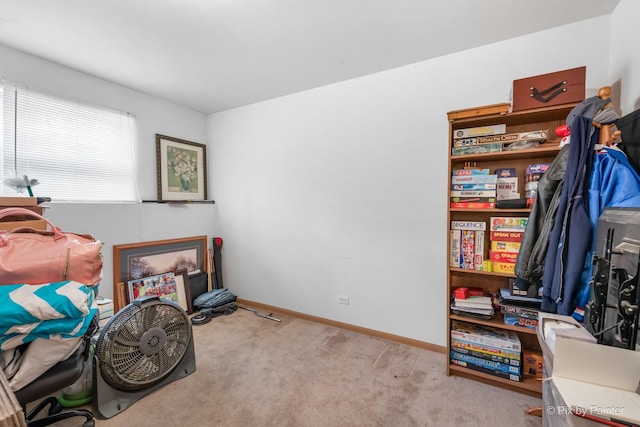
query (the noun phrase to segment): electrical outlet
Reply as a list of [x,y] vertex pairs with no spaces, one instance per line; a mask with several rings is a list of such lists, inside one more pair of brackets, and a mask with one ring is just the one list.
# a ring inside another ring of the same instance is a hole
[[338,303],[348,305],[349,303],[349,297],[347,296],[338,296]]

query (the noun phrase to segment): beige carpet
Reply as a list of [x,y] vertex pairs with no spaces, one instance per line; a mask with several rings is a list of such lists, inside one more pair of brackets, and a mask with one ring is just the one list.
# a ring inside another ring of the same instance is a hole
[[[197,369],[194,374],[169,384],[147,396],[114,418],[96,421],[97,426],[330,426],[490,426],[499,425],[535,427],[541,425],[541,419],[526,415],[526,408],[542,404],[538,399],[462,378],[445,376],[446,356],[441,354],[275,313],[283,322],[276,322],[259,317],[249,311],[239,310],[228,316],[218,317],[208,324],[193,327]],[[81,419],[77,418],[58,424],[64,426],[81,425]]]

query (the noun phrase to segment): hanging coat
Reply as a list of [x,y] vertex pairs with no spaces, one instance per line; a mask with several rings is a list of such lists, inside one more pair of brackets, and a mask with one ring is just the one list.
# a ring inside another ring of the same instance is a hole
[[571,126],[571,139],[568,162],[560,200],[555,219],[555,223],[550,235],[547,254],[545,260],[543,282],[542,310],[567,315],[573,312],[576,297],[580,289],[581,277],[587,254],[591,248],[592,232],[587,199],[588,195],[588,181],[592,167],[595,144],[599,136],[599,130],[593,131],[591,117],[577,116]]
[[589,210],[591,226],[594,232],[590,249],[586,257],[585,265],[583,269],[578,297],[575,304],[577,308],[573,315],[577,320],[583,321],[583,311],[589,297],[589,286],[592,275],[592,259],[595,248],[595,232],[599,218],[605,207],[640,207],[640,176],[624,152],[615,148],[606,148],[595,155],[589,186]]
[[562,185],[565,175],[569,151],[569,145],[563,147],[539,181],[536,190],[536,195],[522,240],[515,267],[515,274],[518,281],[539,284],[543,275],[543,269],[548,247],[549,236],[554,224],[555,217],[562,192]]

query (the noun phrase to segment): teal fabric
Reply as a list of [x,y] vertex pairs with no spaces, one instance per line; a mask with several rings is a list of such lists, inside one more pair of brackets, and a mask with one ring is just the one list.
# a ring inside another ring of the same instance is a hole
[[90,287],[80,283],[71,281],[64,281],[40,285],[18,284],[0,286],[0,346],[0,350],[8,350],[32,341],[37,338],[47,338],[51,335],[59,335],[65,338],[70,338],[83,336],[97,310],[93,305],[95,295],[98,287]]
[[33,323],[45,320],[80,317],[88,314],[94,297],[95,290],[81,283],[70,281],[63,281],[40,285],[30,285],[26,284],[4,285],[0,286],[0,301],[4,302],[0,306],[0,332],[4,332],[6,328],[16,325]]

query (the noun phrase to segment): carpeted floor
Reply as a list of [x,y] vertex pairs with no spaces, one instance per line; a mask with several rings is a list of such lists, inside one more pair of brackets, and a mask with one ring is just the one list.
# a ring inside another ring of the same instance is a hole
[[[325,325],[274,313],[282,322],[274,322],[244,310],[239,310],[228,316],[219,317],[207,324],[193,327],[197,369],[194,374],[169,384],[138,401],[125,411],[109,419],[97,419],[96,426],[300,426],[444,426],[541,426],[541,419],[526,415],[526,408],[542,404],[538,399],[462,378],[445,376],[446,359],[445,355]],[[81,418],[66,420],[61,426],[81,425]]]

